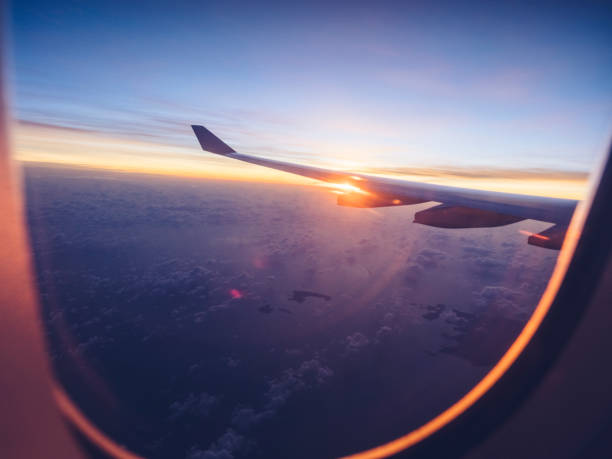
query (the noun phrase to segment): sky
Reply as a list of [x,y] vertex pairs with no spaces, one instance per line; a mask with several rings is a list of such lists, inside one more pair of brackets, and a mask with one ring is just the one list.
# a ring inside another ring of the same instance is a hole
[[612,8],[604,2],[563,3],[483,2],[380,2],[321,3],[197,2],[29,1],[12,3],[12,94],[17,156],[20,160],[233,179],[285,181],[297,180],[285,174],[239,164],[201,152],[188,125],[204,124],[238,151],[281,159],[350,170],[404,175],[409,178],[451,184],[468,182],[475,187],[579,198],[588,172],[598,163],[610,141],[612,118]]

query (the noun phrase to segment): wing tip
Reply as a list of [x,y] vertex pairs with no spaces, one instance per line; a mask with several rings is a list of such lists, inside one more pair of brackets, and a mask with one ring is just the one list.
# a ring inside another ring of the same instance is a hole
[[236,152],[210,131],[202,125],[191,125],[193,131],[200,144],[202,149],[209,152],[221,155],[227,155]]

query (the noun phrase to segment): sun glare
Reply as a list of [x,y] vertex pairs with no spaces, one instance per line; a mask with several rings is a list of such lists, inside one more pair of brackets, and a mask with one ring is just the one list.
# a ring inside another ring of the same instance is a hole
[[325,183],[321,183],[316,185],[327,188],[331,188],[333,192],[338,194],[351,193],[357,193],[365,195],[371,194],[366,191],[361,189],[356,186],[349,183],[331,183],[327,182]]

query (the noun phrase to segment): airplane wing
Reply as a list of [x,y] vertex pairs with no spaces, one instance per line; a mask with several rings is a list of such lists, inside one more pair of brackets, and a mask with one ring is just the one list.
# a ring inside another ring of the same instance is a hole
[[416,182],[357,173],[346,172],[286,162],[238,153],[201,125],[191,125],[203,150],[230,158],[332,183],[345,185],[348,191],[338,197],[338,205],[357,207],[380,207],[406,205],[437,201],[439,205],[415,213],[414,222],[440,228],[477,228],[502,226],[528,219],[552,223],[552,226],[538,234],[531,234],[528,239],[528,243],[536,246],[558,250],[562,245],[568,225],[577,203],[573,200],[469,189]]

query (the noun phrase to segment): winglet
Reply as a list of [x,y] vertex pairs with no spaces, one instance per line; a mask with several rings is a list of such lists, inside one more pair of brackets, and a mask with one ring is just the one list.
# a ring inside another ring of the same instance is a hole
[[192,128],[203,150],[213,153],[223,155],[232,154],[230,153],[237,153],[230,147],[217,137],[211,132],[203,126],[199,125],[191,125]]

